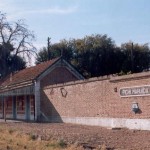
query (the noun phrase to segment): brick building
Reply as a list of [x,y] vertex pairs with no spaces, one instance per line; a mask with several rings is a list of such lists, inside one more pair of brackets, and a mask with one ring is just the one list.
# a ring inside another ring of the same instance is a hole
[[29,120],[35,121],[58,122],[62,122],[82,124],[109,127],[125,127],[131,129],[135,129],[150,130],[150,72],[146,72],[122,76],[108,76],[93,78],[86,80],[74,69],[71,65],[61,58],[56,58],[58,59],[51,60],[30,68],[25,69],[9,76],[2,81],[0,81],[0,118],[14,119]]
[[44,113],[42,113],[41,108],[42,103],[41,96],[41,90],[44,86],[52,84],[64,83],[65,82],[78,80],[83,78],[70,64],[61,58],[57,58],[40,64],[36,66],[28,68],[25,69],[15,73],[8,76],[4,79],[0,81],[0,118],[10,119],[27,120],[37,121],[44,116]]
[[[150,72],[143,72],[145,73],[140,73],[122,76],[117,76],[115,77],[111,76],[107,76],[72,82],[70,82],[63,84],[51,85],[47,86],[42,90],[42,94],[43,100],[49,102],[49,106],[43,107],[43,111],[46,115],[45,120],[56,122],[62,122],[92,125],[107,127],[123,127],[133,129],[150,130],[150,79]],[[48,108],[51,108],[49,112]]]

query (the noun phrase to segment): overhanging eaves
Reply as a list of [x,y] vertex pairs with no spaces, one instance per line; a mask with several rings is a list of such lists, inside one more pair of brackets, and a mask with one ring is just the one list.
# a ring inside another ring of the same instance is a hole
[[15,89],[10,89],[12,90],[9,89],[2,92],[0,92],[0,97],[7,96],[13,96],[26,95],[30,95],[34,94],[34,85],[29,85],[31,86],[27,86]]

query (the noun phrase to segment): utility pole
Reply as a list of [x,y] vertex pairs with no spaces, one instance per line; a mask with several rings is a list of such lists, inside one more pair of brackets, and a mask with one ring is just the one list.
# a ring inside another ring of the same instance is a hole
[[133,43],[130,44],[132,44],[131,47],[131,73],[134,73],[134,64],[133,51]]
[[51,57],[50,48],[50,38],[48,36],[48,40],[46,41],[48,41],[47,46],[48,55],[48,59],[49,61]]

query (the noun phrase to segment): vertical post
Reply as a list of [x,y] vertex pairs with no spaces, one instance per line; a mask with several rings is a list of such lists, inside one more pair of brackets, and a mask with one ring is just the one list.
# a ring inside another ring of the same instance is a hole
[[34,85],[35,87],[35,93],[34,91],[35,97],[35,121],[38,121],[40,116],[40,83],[38,80],[36,83],[36,80]]
[[17,113],[18,109],[17,111],[18,107],[17,102],[18,96],[16,96],[16,120],[17,118]]
[[29,95],[26,95],[25,98],[25,108],[26,120],[30,120],[30,100]]
[[47,47],[48,55],[48,59],[49,61],[51,57],[50,48],[50,38],[48,36],[48,43]]
[[131,72],[134,73],[134,64],[133,51],[133,44],[132,42],[131,51]]
[[17,112],[16,107],[17,109],[16,104],[16,96],[13,96],[13,119],[16,119],[16,115],[17,113],[16,110]]
[[35,95],[34,98],[34,107],[33,105],[34,109],[34,122],[36,119],[35,115],[36,117],[35,110]]
[[2,117],[4,120],[4,96],[1,97],[2,110]]
[[4,120],[6,123],[6,96],[4,99]]

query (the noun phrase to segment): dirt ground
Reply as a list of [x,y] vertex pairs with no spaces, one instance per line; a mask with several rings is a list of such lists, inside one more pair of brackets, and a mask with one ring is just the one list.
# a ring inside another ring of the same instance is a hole
[[75,145],[80,147],[82,146],[83,148],[88,150],[93,149],[100,149],[115,150],[113,149],[122,150],[150,150],[150,131],[140,131],[136,130],[120,129],[113,130],[100,127],[90,126],[79,125],[60,123],[24,123],[20,122],[18,123],[0,123],[0,129],[11,131],[12,130],[16,130],[23,134],[31,134],[38,137],[38,139],[46,141],[50,140],[62,140],[69,145]]

